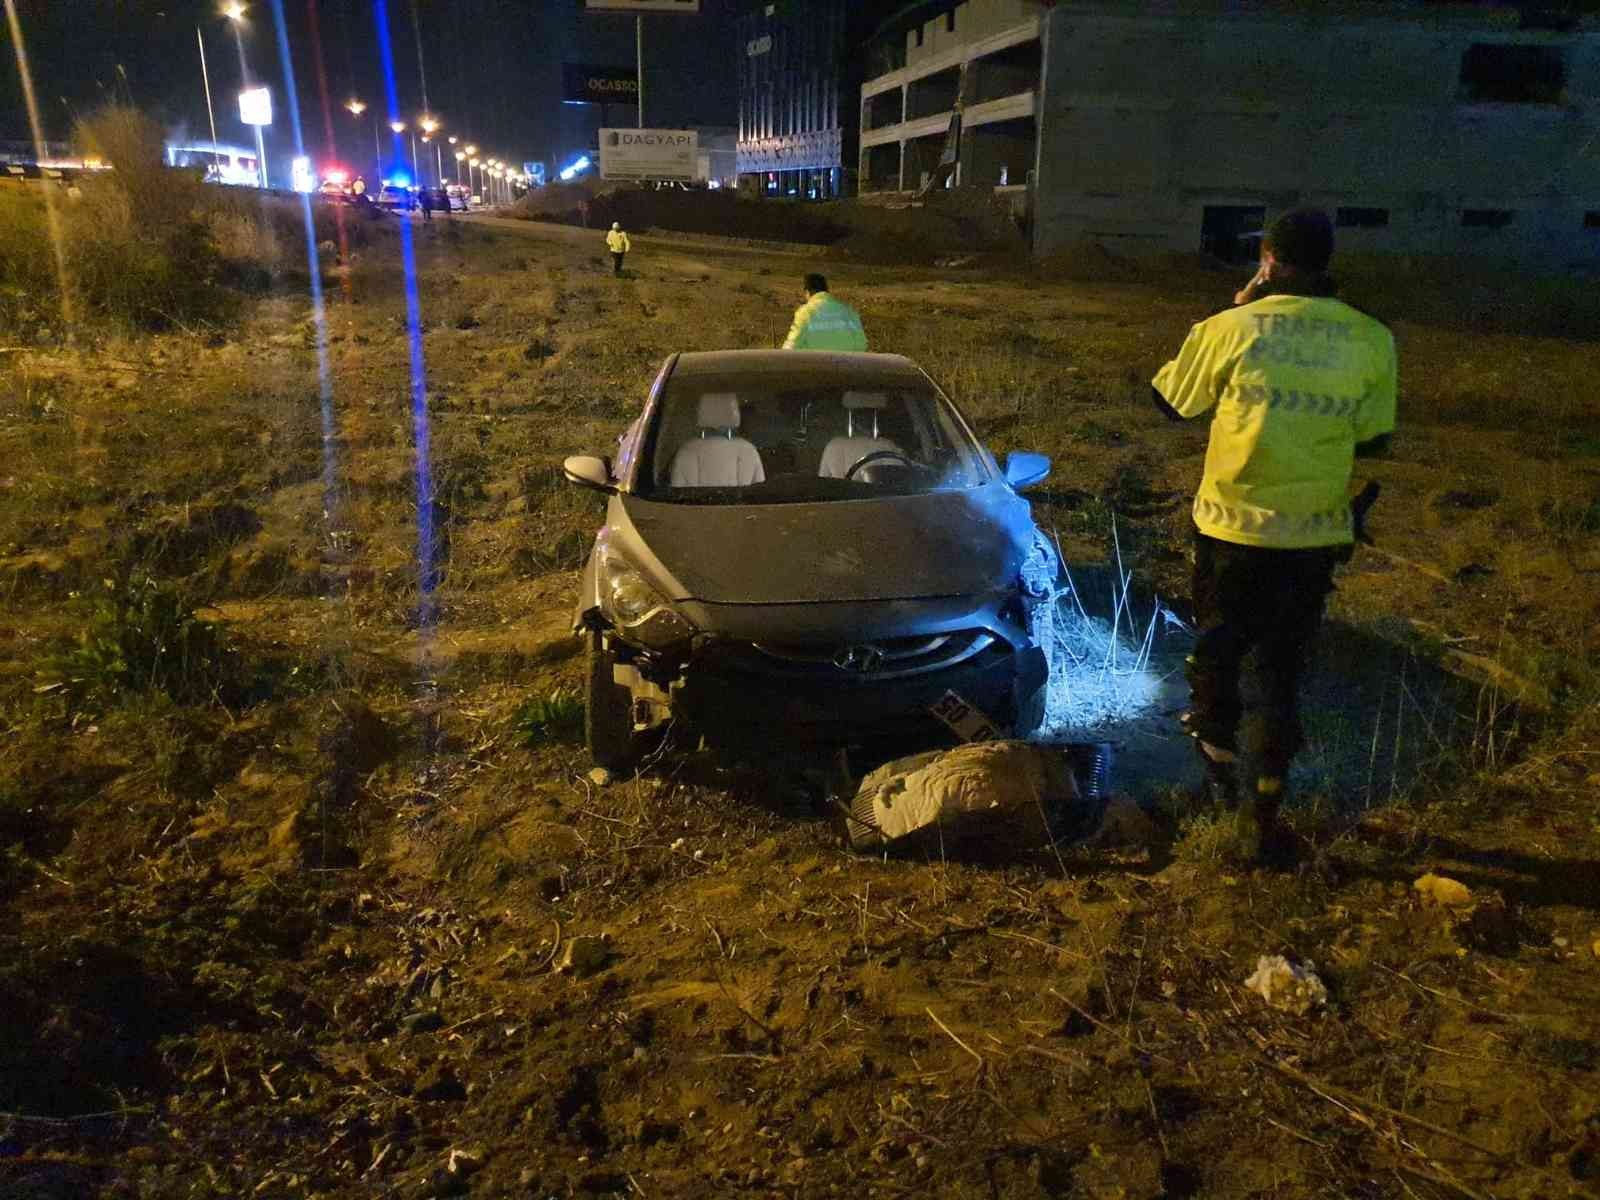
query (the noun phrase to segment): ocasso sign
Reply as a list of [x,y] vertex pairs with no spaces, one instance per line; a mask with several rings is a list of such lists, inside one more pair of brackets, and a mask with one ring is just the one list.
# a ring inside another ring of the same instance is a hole
[[564,90],[563,99],[569,103],[616,103],[637,104],[639,94],[637,72],[628,68],[608,67],[580,64],[564,64],[563,70]]

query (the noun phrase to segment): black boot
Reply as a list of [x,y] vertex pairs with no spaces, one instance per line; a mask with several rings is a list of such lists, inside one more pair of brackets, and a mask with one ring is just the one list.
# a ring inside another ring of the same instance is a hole
[[[1221,810],[1231,810],[1237,807],[1239,800],[1239,788],[1237,755],[1232,748],[1203,740],[1191,727],[1189,733],[1194,742],[1204,773],[1204,781],[1193,795],[1195,805],[1202,808],[1209,807]],[[1188,728],[1188,714],[1184,714],[1183,722]]]
[[1236,817],[1233,851],[1240,863],[1275,867],[1291,865],[1294,857],[1293,839],[1280,822],[1279,815],[1285,794],[1283,778],[1263,776],[1257,779],[1256,785],[1243,800]]

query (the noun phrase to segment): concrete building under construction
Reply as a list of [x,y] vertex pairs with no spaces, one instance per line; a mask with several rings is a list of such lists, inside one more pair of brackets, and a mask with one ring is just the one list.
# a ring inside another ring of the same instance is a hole
[[1276,3],[1265,0],[1047,3],[1043,0],[968,0],[914,5],[876,39],[875,68],[861,88],[861,190],[902,192],[956,184],[1026,191],[1017,208],[1030,214],[1035,251],[1046,256],[1084,238],[1126,248],[1246,254],[1272,214],[1306,203],[1335,212],[1343,247],[1363,250],[1476,254],[1548,263],[1600,263],[1600,23],[1551,5],[1504,7],[1443,3]]

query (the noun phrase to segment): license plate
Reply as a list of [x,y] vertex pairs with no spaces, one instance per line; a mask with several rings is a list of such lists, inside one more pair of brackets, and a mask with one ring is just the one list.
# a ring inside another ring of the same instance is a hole
[[961,740],[966,743],[1003,740],[1005,735],[989,717],[954,691],[949,691],[929,709],[930,713]]

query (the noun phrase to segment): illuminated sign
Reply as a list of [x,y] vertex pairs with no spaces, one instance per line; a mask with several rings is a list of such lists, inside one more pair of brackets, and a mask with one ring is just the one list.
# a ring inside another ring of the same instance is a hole
[[292,159],[291,170],[291,185],[294,191],[304,193],[312,193],[316,188],[316,180],[312,170],[310,158],[306,156],[298,156]]
[[245,124],[255,126],[270,126],[273,120],[271,94],[269,89],[261,87],[241,92],[239,96],[240,119]]
[[647,13],[674,13],[690,15],[697,15],[700,10],[699,0],[585,0],[585,8],[590,11],[608,11],[640,14]]
[[633,68],[599,66],[569,63],[563,65],[563,100],[568,103],[614,103],[637,104],[639,92],[638,76]]
[[601,129],[600,134],[601,177],[606,180],[654,180],[691,182],[697,178],[698,150],[698,132],[690,130],[649,129]]

